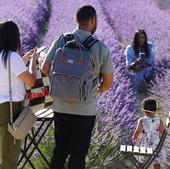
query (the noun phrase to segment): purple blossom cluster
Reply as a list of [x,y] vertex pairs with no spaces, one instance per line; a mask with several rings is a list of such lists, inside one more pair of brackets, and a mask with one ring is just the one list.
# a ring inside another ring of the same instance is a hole
[[96,130],[92,140],[98,140],[98,138],[103,137],[104,132],[107,139],[103,139],[100,143],[99,154],[103,145],[110,145],[112,142],[112,146],[111,150],[115,153],[107,154],[109,160],[120,157],[119,156],[117,147],[118,148],[121,143],[125,143],[129,142],[133,131],[136,124],[137,117],[135,107],[135,99],[134,92],[132,88],[130,80],[128,76],[128,73],[125,67],[125,59],[123,54],[123,50],[119,43],[118,38],[111,26],[109,24],[107,17],[103,11],[101,6],[97,1],[91,0],[90,3],[96,8],[98,15],[99,20],[98,21],[98,28],[96,34],[96,36],[104,42],[108,47],[110,49],[112,60],[114,71],[114,80],[113,85],[110,91],[103,94],[98,98],[98,106],[99,114],[97,122],[97,126],[102,126],[101,130]]
[[170,115],[169,112],[170,114],[170,103],[169,105],[170,99],[170,84],[169,86],[170,78],[170,69],[166,69],[163,78],[161,78],[158,76],[156,77],[155,84],[151,90],[152,95],[155,97],[156,97],[160,104],[160,106],[162,110],[165,114],[166,116]]
[[[114,2],[108,0],[104,2],[100,0],[101,5],[107,17],[112,28],[116,33],[119,37],[119,39],[122,43],[126,45],[131,43],[132,39],[133,39],[134,31],[140,27],[144,28],[147,32],[150,40],[156,43],[157,47],[156,60],[157,58],[156,69],[156,77],[153,81],[151,91],[153,96],[157,98],[161,105],[161,106],[167,114],[170,109],[169,104],[170,99],[169,78],[170,74],[169,69],[170,62],[169,55],[169,46],[168,41],[170,34],[167,33],[170,28],[170,24],[168,24],[169,16],[164,11],[160,11],[160,9],[156,6],[154,2],[150,0],[145,1],[145,0],[141,1],[137,0],[125,1],[119,1],[115,0]],[[170,159],[170,145],[168,139],[166,139],[165,146],[165,150],[167,155],[167,159]],[[169,167],[168,160],[167,161],[166,166]]]
[[[165,112],[169,111],[170,92],[168,83],[169,77],[169,67],[170,63],[169,54],[169,44],[168,40],[170,35],[167,30],[170,30],[170,24],[167,24],[169,17],[166,13],[162,11],[156,6],[154,2],[150,0],[146,0],[140,1],[141,0],[121,1],[116,0],[114,1],[109,0],[105,1],[100,1],[102,8],[105,13],[112,28],[119,37],[119,41],[125,45],[130,44],[133,38],[135,30],[139,28],[144,28],[148,34],[150,40],[154,42],[157,46],[157,50],[156,57],[157,60],[156,65],[156,77],[152,83],[151,93],[160,101]],[[170,150],[169,143],[167,139],[165,144],[167,148],[166,149],[167,157],[170,158]],[[167,164],[168,168],[169,166],[168,162]]]
[[135,31],[140,28],[144,28],[146,31],[148,35],[149,40],[157,45],[157,52],[156,57],[158,60],[165,57],[169,57],[170,46],[169,37],[170,39],[170,34],[168,33],[170,29],[169,15],[163,11],[160,10],[157,5],[153,0],[126,0],[128,1],[120,0],[114,0],[116,1],[108,0],[104,1],[100,0],[101,3],[110,21],[110,23],[114,29],[117,35],[118,35],[125,45],[131,44],[134,34]]
[[0,0],[1,11],[0,12],[0,20],[2,21],[7,20],[11,20],[15,21],[18,25],[21,33],[21,35],[23,50],[25,52],[30,49],[36,46],[37,41],[40,30],[40,26],[46,21],[47,17],[48,8],[47,4],[48,0],[31,0],[27,1],[23,0],[11,0],[3,1],[5,0]]

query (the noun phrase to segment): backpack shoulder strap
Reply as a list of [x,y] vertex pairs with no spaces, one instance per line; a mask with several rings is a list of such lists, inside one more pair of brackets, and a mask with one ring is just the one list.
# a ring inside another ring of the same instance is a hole
[[63,36],[65,43],[66,45],[66,43],[75,39],[73,34],[69,33],[70,34],[63,34]]
[[82,43],[84,47],[88,50],[98,41],[99,41],[99,40],[95,38],[91,35],[90,36],[86,38],[84,42]]

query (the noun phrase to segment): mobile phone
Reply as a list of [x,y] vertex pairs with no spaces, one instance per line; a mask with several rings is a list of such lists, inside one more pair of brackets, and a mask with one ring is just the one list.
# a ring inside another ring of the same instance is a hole
[[140,59],[144,59],[145,57],[145,53],[139,53],[139,57]]
[[39,54],[47,48],[44,46],[40,46],[42,47],[38,48],[36,53]]

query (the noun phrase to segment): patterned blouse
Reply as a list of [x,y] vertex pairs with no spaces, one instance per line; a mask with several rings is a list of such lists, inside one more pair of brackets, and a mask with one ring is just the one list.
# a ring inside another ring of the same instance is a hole
[[[155,150],[159,143],[160,139],[160,131],[159,129],[161,121],[159,117],[152,118],[145,116],[141,118],[140,118],[138,122],[141,121],[143,126],[143,131],[139,136],[136,142],[136,146],[140,147],[144,147],[151,148],[154,150]],[[163,155],[161,151],[158,156],[154,161],[153,164],[160,164],[161,162],[162,157]],[[137,156],[138,160],[141,162],[145,161],[147,158],[143,156]]]
[[159,144],[160,138],[160,133],[159,129],[160,125],[160,119],[159,117],[151,118],[146,116],[139,119],[140,120],[142,121],[143,128],[143,132],[141,134],[138,138],[137,143],[139,146],[148,147],[153,148],[151,149],[156,149],[157,145]]

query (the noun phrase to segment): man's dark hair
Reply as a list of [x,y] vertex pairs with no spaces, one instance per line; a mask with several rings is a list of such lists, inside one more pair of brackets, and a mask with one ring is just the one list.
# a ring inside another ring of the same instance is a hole
[[143,100],[142,104],[142,108],[147,112],[147,109],[149,111],[153,111],[153,112],[157,110],[157,103],[155,99],[153,98],[147,98]]
[[80,7],[77,12],[76,17],[78,23],[84,23],[90,19],[91,18],[93,18],[97,16],[96,11],[94,7],[90,5],[84,5]]

